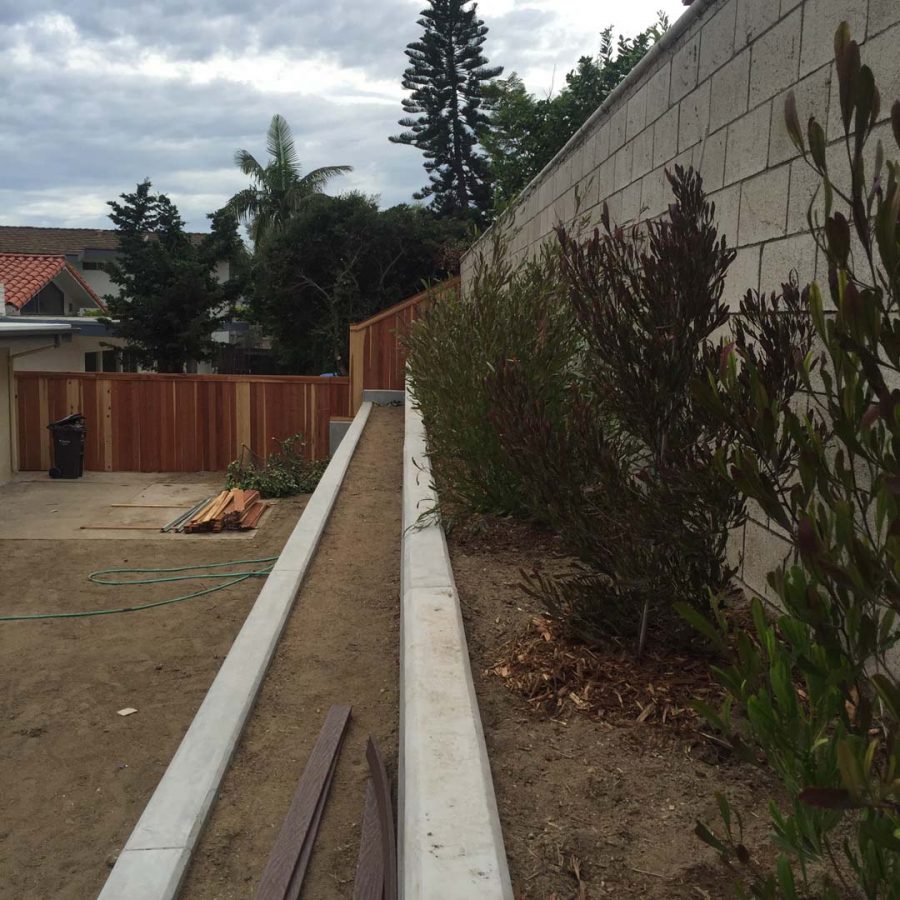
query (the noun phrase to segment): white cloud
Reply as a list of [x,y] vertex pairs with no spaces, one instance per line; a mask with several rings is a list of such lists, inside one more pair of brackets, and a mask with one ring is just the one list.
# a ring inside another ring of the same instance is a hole
[[[329,0],[192,0],[119,0],[115,5],[33,0],[27,4],[0,4],[0,73],[9,103],[0,107],[0,223],[108,226],[106,202],[149,176],[159,190],[171,194],[191,228],[205,228],[205,213],[219,206],[245,182],[231,161],[238,146],[263,156],[265,131],[272,114],[279,111],[291,123],[304,165],[351,164],[355,173],[334,182],[335,190],[356,189],[381,196],[384,205],[407,201],[426,180],[421,156],[415,149],[389,144],[387,136],[399,132],[405,45],[420,33],[416,21],[424,0]],[[629,36],[652,24],[661,5],[673,18],[683,10],[680,0],[636,0],[614,6],[581,0],[480,0],[479,10],[490,30],[485,48],[490,63],[520,72],[531,90],[543,94],[585,55],[597,53],[600,29],[608,24]]]

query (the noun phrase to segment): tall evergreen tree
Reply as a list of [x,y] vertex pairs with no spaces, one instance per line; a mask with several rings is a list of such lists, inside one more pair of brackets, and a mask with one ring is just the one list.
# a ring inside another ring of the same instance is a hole
[[413,196],[417,199],[432,198],[431,207],[437,214],[480,217],[490,206],[491,196],[486,158],[478,150],[478,134],[490,121],[483,109],[483,86],[502,72],[502,67],[490,67],[482,51],[488,29],[476,15],[477,4],[467,5],[470,0],[428,0],[430,6],[422,12],[418,24],[425,29],[421,39],[409,44],[405,52],[410,62],[401,84],[411,93],[402,105],[408,115],[398,123],[408,130],[389,138],[392,142],[412,145],[423,151],[430,183]]
[[116,324],[116,332],[127,340],[128,348],[141,365],[163,372],[183,372],[188,364],[208,357],[213,347],[211,337],[230,298],[226,285],[220,284],[214,273],[219,249],[237,236],[236,225],[232,217],[221,215],[213,219],[213,231],[199,246],[186,231],[177,209],[166,195],[151,193],[151,182],[145,179],[133,193],[119,195],[122,202],[110,201],[110,218],[116,227],[120,250],[118,260],[109,266],[110,276],[119,293],[105,296],[110,315]]

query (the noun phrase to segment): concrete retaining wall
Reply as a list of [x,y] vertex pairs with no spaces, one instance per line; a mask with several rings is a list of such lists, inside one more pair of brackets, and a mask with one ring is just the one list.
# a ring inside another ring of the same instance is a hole
[[[578,213],[597,223],[604,201],[617,223],[637,222],[663,214],[671,197],[663,171],[677,164],[698,168],[716,208],[720,231],[739,252],[727,280],[726,298],[734,310],[746,289],[775,290],[793,269],[807,282],[820,274],[816,246],[807,231],[807,210],[818,181],[791,145],[783,124],[783,106],[788,89],[796,93],[801,122],[814,114],[827,128],[832,164],[840,165],[840,115],[833,59],[833,35],[841,19],[846,19],[881,90],[883,123],[877,127],[888,146],[890,106],[900,95],[900,0],[696,0],[599,110],[522,193],[505,227],[513,260],[533,254],[558,222],[571,223]],[[766,594],[765,575],[787,550],[787,544],[760,514],[730,541],[733,554],[743,551],[742,579],[754,591]],[[471,280],[475,257],[489,245],[486,236],[462,260],[463,291]]]
[[463,621],[443,529],[433,518],[421,519],[436,505],[421,413],[408,396],[405,415],[403,498],[403,533],[401,559],[401,708],[398,812],[400,900],[512,900],[513,895],[485,741],[473,683]]

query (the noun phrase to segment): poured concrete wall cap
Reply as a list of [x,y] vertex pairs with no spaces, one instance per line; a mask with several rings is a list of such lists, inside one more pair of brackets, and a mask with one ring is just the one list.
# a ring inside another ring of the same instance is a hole
[[404,453],[403,537],[401,583],[401,730],[399,807],[400,882],[403,900],[512,900],[513,895],[486,748],[472,677],[462,618],[443,530],[439,523],[419,518],[435,505],[421,415],[407,399]]

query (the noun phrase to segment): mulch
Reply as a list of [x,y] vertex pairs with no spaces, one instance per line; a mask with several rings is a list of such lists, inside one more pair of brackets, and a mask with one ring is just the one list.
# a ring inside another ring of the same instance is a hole
[[632,722],[662,725],[681,733],[702,728],[702,720],[691,704],[696,700],[718,707],[725,692],[710,674],[710,660],[680,653],[667,647],[648,648],[638,661],[632,649],[615,645],[592,647],[571,639],[557,621],[537,615],[524,633],[500,647],[498,661],[485,672],[500,678],[508,689],[522,696],[535,708],[554,718],[582,715],[614,725]]

